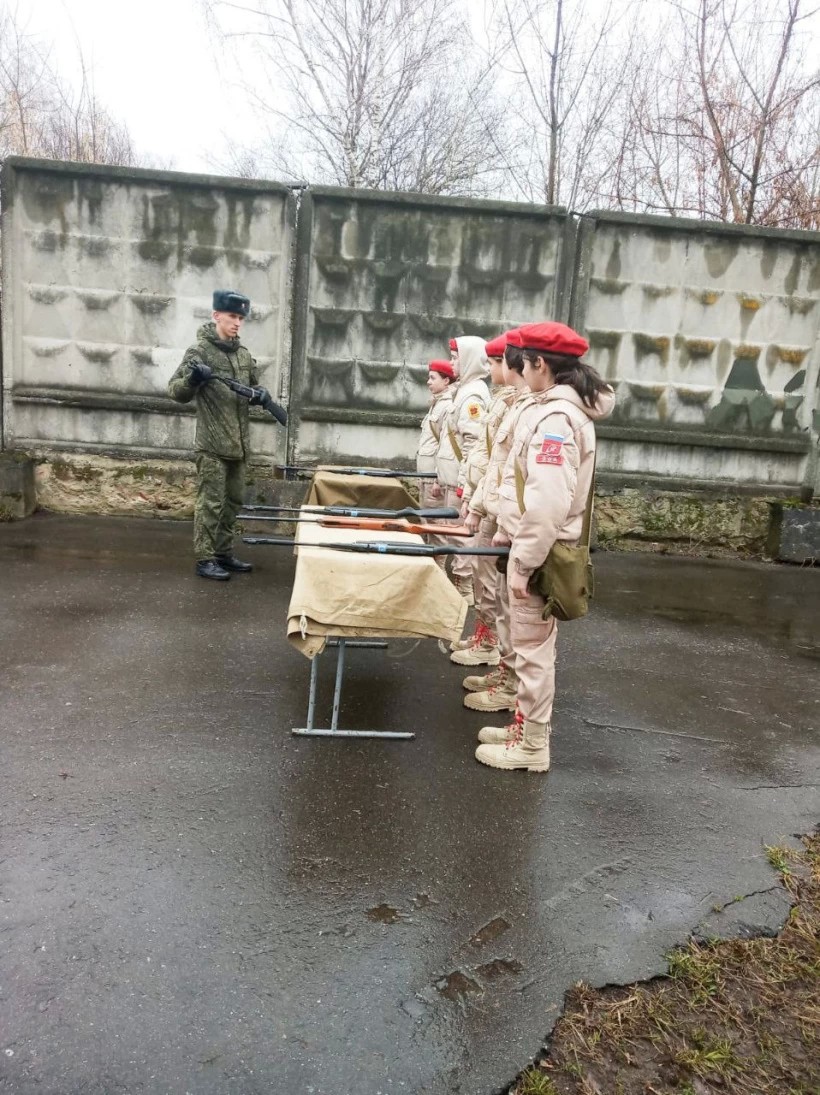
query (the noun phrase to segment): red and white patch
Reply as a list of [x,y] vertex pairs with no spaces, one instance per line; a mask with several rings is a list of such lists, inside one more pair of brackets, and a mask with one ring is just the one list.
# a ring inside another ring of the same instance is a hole
[[479,418],[482,409],[480,404],[476,403],[469,403],[467,408],[470,418]]
[[564,440],[561,435],[544,434],[540,451],[535,458],[536,463],[557,466],[563,465],[563,448]]

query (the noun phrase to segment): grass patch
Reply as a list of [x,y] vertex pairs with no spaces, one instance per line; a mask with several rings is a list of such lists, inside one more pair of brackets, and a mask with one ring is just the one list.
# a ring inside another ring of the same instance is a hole
[[802,850],[766,846],[764,851],[794,902],[787,924],[778,937],[706,942],[693,940],[668,956],[670,975],[636,985],[595,990],[580,982],[567,994],[565,1011],[555,1028],[546,1057],[520,1075],[508,1095],[776,1095],[820,1095],[820,832],[804,839]]

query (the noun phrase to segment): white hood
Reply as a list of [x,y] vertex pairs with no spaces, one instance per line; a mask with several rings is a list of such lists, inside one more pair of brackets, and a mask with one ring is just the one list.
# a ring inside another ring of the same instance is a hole
[[458,348],[458,365],[459,373],[458,382],[463,385],[471,380],[489,377],[489,362],[485,349],[485,340],[476,336],[461,336],[455,340]]

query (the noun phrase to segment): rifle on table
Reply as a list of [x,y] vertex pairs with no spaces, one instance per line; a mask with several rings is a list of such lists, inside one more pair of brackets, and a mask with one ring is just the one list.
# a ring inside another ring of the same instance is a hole
[[341,517],[382,517],[388,519],[407,518],[411,520],[436,519],[459,519],[460,513],[456,508],[418,509],[407,507],[399,510],[345,507],[341,506],[291,507],[267,505],[244,505],[243,512],[237,516],[249,519],[283,521],[288,519],[275,517],[257,518],[248,517],[248,514],[257,512],[274,513],[299,513]]
[[335,474],[357,475],[375,477],[405,478],[412,479],[437,479],[437,473],[433,472],[426,473],[405,471],[393,469],[366,468],[358,467],[334,467],[320,468],[303,465],[275,465],[276,469],[287,474],[296,474],[302,477],[312,477],[317,471],[322,470]]
[[[223,384],[236,394],[250,401],[257,397],[257,389],[242,384],[237,380],[212,373],[211,380],[215,380]],[[282,426],[286,426],[288,418],[286,410],[278,404],[274,402],[269,393],[266,398],[258,404],[270,413]]]
[[317,515],[315,518],[308,516],[280,518],[258,517],[248,516],[246,520],[267,521],[276,520],[282,523],[292,523],[305,522],[333,528],[349,528],[373,531],[383,531],[404,532],[419,535],[431,534],[469,537],[476,534],[464,525],[451,525],[445,524],[437,525],[411,522],[403,519],[395,520],[375,518],[355,518]]
[[262,545],[316,548],[324,548],[341,551],[427,557],[439,555],[479,555],[500,557],[507,556],[509,552],[509,547],[478,547],[464,548],[451,546],[421,545],[387,541],[311,543],[282,538],[243,537],[243,542],[252,545]]

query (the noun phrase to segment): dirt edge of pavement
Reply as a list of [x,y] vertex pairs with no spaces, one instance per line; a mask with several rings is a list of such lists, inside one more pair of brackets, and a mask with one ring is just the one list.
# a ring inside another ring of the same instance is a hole
[[564,1011],[548,1041],[546,1052],[516,1078],[506,1095],[770,1095],[818,1095],[820,1091],[820,828],[802,839],[803,848],[767,847],[765,851],[792,903],[786,923],[776,936],[717,940],[694,937],[667,956],[670,974],[641,983],[595,989],[581,982],[566,993]]

